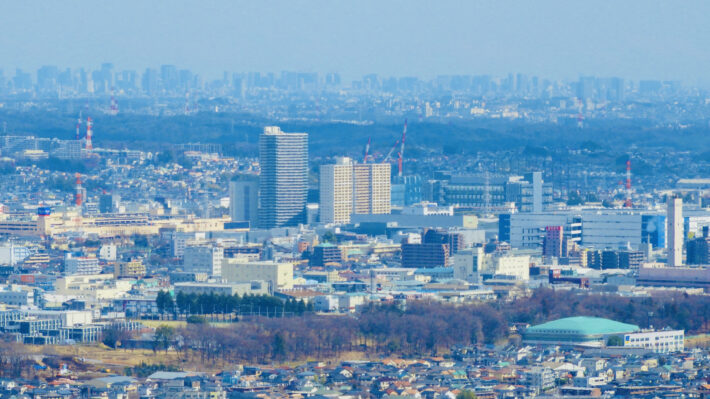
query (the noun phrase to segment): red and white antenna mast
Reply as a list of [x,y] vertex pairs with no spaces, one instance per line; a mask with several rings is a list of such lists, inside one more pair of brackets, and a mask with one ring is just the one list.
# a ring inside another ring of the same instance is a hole
[[403,172],[403,158],[405,146],[405,142],[407,130],[407,119],[405,119],[404,127],[402,135],[400,151],[398,154],[398,176],[402,176]]
[[88,117],[87,120],[87,125],[86,138],[85,149],[87,150],[91,150],[93,149],[92,140],[93,133],[92,129],[93,125],[92,117]]
[[111,92],[110,111],[110,115],[114,115],[114,116],[118,114],[118,105],[116,100],[114,96],[114,89],[112,86]]
[[631,193],[631,162],[629,158],[626,163],[626,198],[625,205],[623,205],[627,208],[631,208],[632,206]]
[[76,188],[75,199],[75,203],[77,206],[81,206],[83,201],[81,181],[81,175],[78,173],[75,174],[76,180]]

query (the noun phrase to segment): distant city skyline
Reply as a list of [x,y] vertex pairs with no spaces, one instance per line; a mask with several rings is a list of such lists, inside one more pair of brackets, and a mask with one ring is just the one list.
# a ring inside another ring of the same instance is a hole
[[481,74],[500,75],[517,72],[549,78],[570,80],[589,75],[635,79],[679,80],[692,85],[709,83],[706,66],[710,61],[710,54],[705,50],[710,34],[705,18],[710,8],[710,3],[698,1],[677,3],[640,1],[618,2],[583,2],[549,1],[521,3],[439,1],[434,9],[424,1],[356,2],[301,1],[233,2],[215,1],[197,3],[158,1],[148,2],[130,1],[115,3],[76,2],[35,4],[20,2],[3,2],[0,8],[3,30],[0,36],[0,50],[5,76],[16,67],[29,70],[52,64],[75,68],[82,65],[99,67],[102,62],[113,62],[118,69],[142,70],[147,66],[166,64],[180,65],[214,80],[224,71],[239,72],[259,71],[339,72],[346,82],[368,73],[377,73],[384,76],[415,76],[425,78],[446,74]]
[[288,69],[274,70],[224,70],[214,75],[206,74],[199,70],[194,70],[179,64],[173,64],[161,63],[136,67],[124,67],[108,60],[97,64],[72,66],[55,64],[48,62],[35,67],[27,68],[12,66],[0,67],[0,72],[5,79],[12,79],[18,71],[29,74],[32,80],[36,83],[37,73],[48,67],[56,67],[59,73],[69,70],[73,73],[83,71],[90,76],[93,71],[101,71],[104,65],[113,65],[112,73],[119,77],[122,72],[135,72],[139,80],[147,72],[157,72],[160,79],[161,68],[168,67],[174,68],[179,71],[187,71],[191,73],[191,77],[198,77],[207,81],[222,80],[226,73],[231,80],[232,75],[246,76],[250,74],[272,75],[277,79],[284,73],[307,74],[315,74],[322,79],[327,79],[329,75],[338,75],[341,79],[340,84],[348,85],[352,82],[375,76],[380,79],[395,78],[416,78],[427,82],[441,77],[460,76],[486,76],[494,80],[499,79],[505,79],[512,76],[515,80],[516,76],[535,77],[553,82],[575,82],[587,77],[600,78],[619,78],[631,82],[649,81],[680,82],[689,86],[694,86],[694,82],[688,82],[676,77],[666,78],[644,77],[628,77],[616,75],[592,74],[579,74],[566,77],[542,75],[520,71],[506,70],[490,73],[472,71],[457,73],[443,71],[434,75],[398,74],[389,74],[372,71],[360,74],[348,75],[336,70],[330,71],[319,71]]

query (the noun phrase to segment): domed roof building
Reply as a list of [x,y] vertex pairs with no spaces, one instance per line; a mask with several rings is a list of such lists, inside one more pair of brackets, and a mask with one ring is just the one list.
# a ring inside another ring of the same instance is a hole
[[610,336],[623,336],[624,334],[641,331],[638,326],[607,319],[594,317],[581,316],[566,318],[555,320],[527,328],[523,333],[523,342],[529,344],[539,344],[569,346],[602,347]]

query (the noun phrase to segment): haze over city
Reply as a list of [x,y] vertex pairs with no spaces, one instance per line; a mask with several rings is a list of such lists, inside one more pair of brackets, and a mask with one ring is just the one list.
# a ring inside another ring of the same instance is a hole
[[111,62],[122,68],[142,69],[151,65],[178,64],[211,77],[219,76],[222,72],[277,72],[283,70],[306,72],[338,72],[350,78],[369,73],[430,78],[438,74],[497,74],[506,72],[533,74],[555,79],[569,79],[584,75],[617,76],[629,79],[681,80],[687,83],[707,83],[705,67],[710,60],[706,47],[710,34],[705,18],[710,10],[706,1],[685,1],[682,7],[670,2],[654,1],[606,1],[478,2],[374,1],[340,2],[320,1],[208,2],[136,1],[110,2],[74,1],[69,4],[46,2],[41,5],[23,2],[4,2],[0,7],[3,34],[0,38],[3,68],[35,68],[47,64],[75,67]]
[[434,1],[147,1],[1,2],[0,7],[0,399],[328,398],[371,399],[710,398],[710,171],[709,2]]

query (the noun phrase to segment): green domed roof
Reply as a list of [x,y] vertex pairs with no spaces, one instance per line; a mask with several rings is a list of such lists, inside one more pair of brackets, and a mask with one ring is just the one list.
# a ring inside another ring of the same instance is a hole
[[626,333],[639,331],[639,327],[635,325],[623,323],[608,319],[593,317],[580,316],[578,317],[572,317],[555,320],[528,328],[525,333],[556,334],[593,335],[605,335]]

